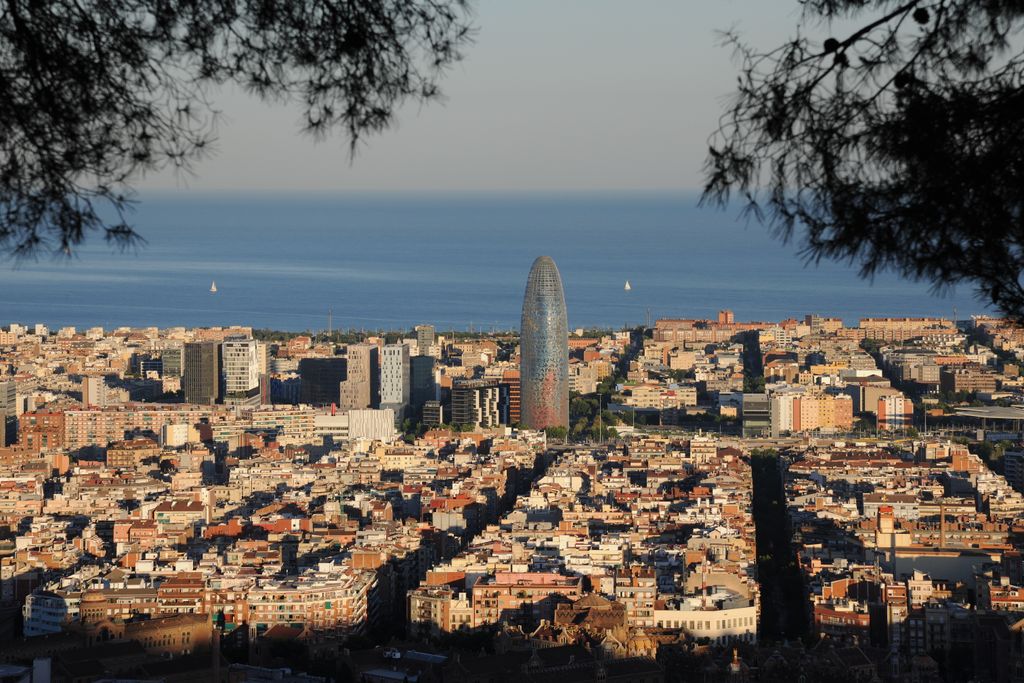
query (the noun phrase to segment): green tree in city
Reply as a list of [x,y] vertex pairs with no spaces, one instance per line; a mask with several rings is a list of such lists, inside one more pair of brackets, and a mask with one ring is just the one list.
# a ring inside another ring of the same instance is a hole
[[1000,442],[992,443],[988,441],[980,441],[982,442],[973,443],[968,446],[969,450],[975,454],[991,469],[995,472],[1002,474],[1004,470],[1004,459],[1006,448],[1006,442]]
[[566,441],[567,431],[566,427],[556,426],[545,428],[545,432],[548,440],[553,441]]
[[745,375],[743,382],[743,389],[745,393],[763,393],[765,390],[765,380],[763,376],[757,376]]

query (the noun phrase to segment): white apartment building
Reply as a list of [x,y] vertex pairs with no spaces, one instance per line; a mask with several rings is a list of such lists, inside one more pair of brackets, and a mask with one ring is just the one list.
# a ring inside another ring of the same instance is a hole
[[252,339],[239,339],[235,338],[224,341],[221,348],[224,385],[224,403],[231,405],[256,406],[261,403],[260,386],[263,345]]
[[877,426],[879,430],[900,430],[913,426],[913,402],[901,394],[880,397],[878,401],[877,414]]
[[410,350],[408,345],[401,343],[385,345],[381,361],[380,398],[381,408],[394,410],[396,420],[403,420],[411,395]]
[[126,390],[114,388],[107,386],[103,377],[99,376],[85,376],[82,381],[82,404],[86,407],[107,407],[128,402],[130,396]]
[[734,639],[750,642],[756,642],[757,624],[757,608],[752,606],[727,609],[701,610],[654,610],[654,622],[658,627],[683,629],[695,638],[708,638],[713,644],[724,644]]
[[80,600],[80,594],[76,593],[70,596],[49,591],[39,590],[27,596],[22,607],[23,623],[23,636],[28,637],[59,633],[63,630],[63,626],[67,623],[78,619],[78,608]]

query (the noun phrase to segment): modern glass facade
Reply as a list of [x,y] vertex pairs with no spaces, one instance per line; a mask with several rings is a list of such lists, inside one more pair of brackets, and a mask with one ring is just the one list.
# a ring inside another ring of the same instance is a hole
[[561,278],[555,262],[548,255],[535,259],[529,274],[523,305],[521,325],[521,422],[526,428],[541,429],[556,426],[567,427],[569,399],[567,315]]
[[327,357],[317,358],[302,358],[298,364],[298,371],[301,379],[300,396],[300,401],[308,405],[321,406],[339,402],[340,390],[340,385],[347,377],[347,359],[340,357]]

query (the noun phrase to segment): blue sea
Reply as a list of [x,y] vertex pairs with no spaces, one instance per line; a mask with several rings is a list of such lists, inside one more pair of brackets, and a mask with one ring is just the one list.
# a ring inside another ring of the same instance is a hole
[[97,235],[70,260],[42,256],[34,261],[0,264],[0,325],[15,322],[80,326],[199,326],[238,324],[287,330],[325,330],[330,310],[334,329],[402,329],[429,322],[441,329],[517,329],[527,273],[535,256],[546,254],[555,258],[563,278],[571,327],[632,325],[660,317],[713,317],[720,308],[732,308],[738,320],[775,320],[812,313],[840,317],[850,323],[866,315],[968,315],[987,312],[967,288],[935,297],[928,286],[885,273],[868,282],[858,278],[855,267],[830,262],[806,266],[795,245],[778,243],[758,224],[747,225],[737,211],[697,208],[696,196],[655,194],[346,196],[304,195],[194,195],[184,192],[143,195],[130,219],[147,243],[128,253],[112,249]]

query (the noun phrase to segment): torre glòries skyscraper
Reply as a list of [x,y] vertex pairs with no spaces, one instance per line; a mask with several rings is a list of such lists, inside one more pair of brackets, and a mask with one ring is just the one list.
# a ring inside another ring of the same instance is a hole
[[521,348],[521,406],[523,426],[533,429],[568,426],[569,387],[568,372],[568,332],[566,307],[560,274],[553,260],[547,256],[540,256],[534,262],[529,273],[522,311],[520,344]]

